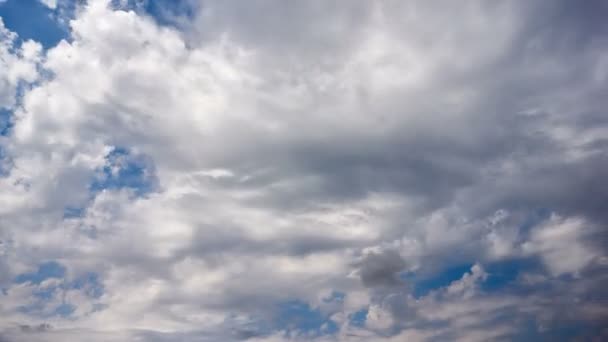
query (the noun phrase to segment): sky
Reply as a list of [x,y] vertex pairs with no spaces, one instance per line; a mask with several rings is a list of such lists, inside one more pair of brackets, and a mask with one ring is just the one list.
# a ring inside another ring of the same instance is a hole
[[263,342],[604,341],[608,339],[608,27],[608,1],[446,0],[366,1],[80,0],[0,0],[0,342],[104,341]]

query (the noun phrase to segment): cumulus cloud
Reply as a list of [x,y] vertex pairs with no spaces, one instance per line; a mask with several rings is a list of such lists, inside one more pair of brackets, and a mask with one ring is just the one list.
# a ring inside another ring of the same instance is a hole
[[[503,2],[301,2],[294,4],[271,2],[184,1],[152,12],[141,2],[90,0],[79,6],[69,24],[70,37],[45,50],[36,41],[21,42],[0,20],[0,71],[0,106],[8,111],[10,125],[0,140],[0,297],[0,341],[58,341],[86,339],[105,341],[240,341],[404,341],[475,341],[550,338],[605,338],[601,327],[608,317],[602,284],[607,274],[605,203],[608,199],[606,140],[608,132],[605,92],[608,74],[606,4]],[[559,326],[568,325],[576,336],[559,336]],[[518,265],[513,276],[496,265]],[[465,271],[453,276],[449,269],[469,264]]]
[[38,78],[38,72],[36,66],[39,61],[42,48],[40,44],[30,40],[18,44],[16,43],[17,35],[5,27],[4,22],[0,16],[0,70],[2,71],[0,81],[0,108],[9,109],[15,106],[16,93],[20,85],[33,82]]
[[40,2],[46,6],[51,9],[53,9],[57,8],[57,0],[40,0]]

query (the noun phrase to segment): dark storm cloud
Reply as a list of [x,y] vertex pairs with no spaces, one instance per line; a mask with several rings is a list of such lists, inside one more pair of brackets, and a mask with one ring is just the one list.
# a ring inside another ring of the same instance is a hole
[[364,256],[362,260],[358,264],[361,281],[365,287],[390,287],[402,284],[402,281],[399,279],[398,274],[406,265],[401,256],[396,251],[390,250],[386,250],[379,253],[372,252]]

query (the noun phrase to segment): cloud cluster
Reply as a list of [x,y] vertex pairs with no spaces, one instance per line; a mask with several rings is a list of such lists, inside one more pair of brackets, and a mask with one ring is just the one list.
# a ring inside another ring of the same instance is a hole
[[37,77],[36,63],[39,60],[42,47],[37,43],[33,41],[27,41],[20,44],[16,44],[16,34],[6,28],[0,16],[0,70],[2,70],[2,75],[0,79],[0,109],[10,109],[14,107],[18,88],[23,83],[33,82]]
[[[105,341],[405,341],[606,338],[608,331],[600,329],[608,317],[604,284],[608,275],[607,235],[608,105],[608,26],[603,22],[608,9],[600,0],[583,5],[562,1],[548,3],[463,1],[459,2],[268,2],[185,1],[189,15],[173,14],[170,26],[128,2],[90,0],[79,7],[70,23],[70,38],[45,51],[33,40],[16,45],[16,34],[0,25],[0,106],[10,111],[7,128],[0,139],[0,295],[0,341],[60,341],[86,339]],[[464,264],[466,271],[417,293],[417,285]],[[514,276],[504,280],[497,265],[518,265]]]

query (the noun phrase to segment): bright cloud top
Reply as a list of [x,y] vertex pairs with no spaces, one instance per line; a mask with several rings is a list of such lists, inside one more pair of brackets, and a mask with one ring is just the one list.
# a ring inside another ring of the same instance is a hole
[[352,341],[416,341],[561,340],[607,338],[608,296],[607,212],[608,72],[608,8],[604,2],[452,1],[237,2],[215,1],[46,1],[28,4],[47,14],[65,38],[54,44],[45,36],[27,38],[7,24],[16,0],[0,2],[0,87],[0,341]]

